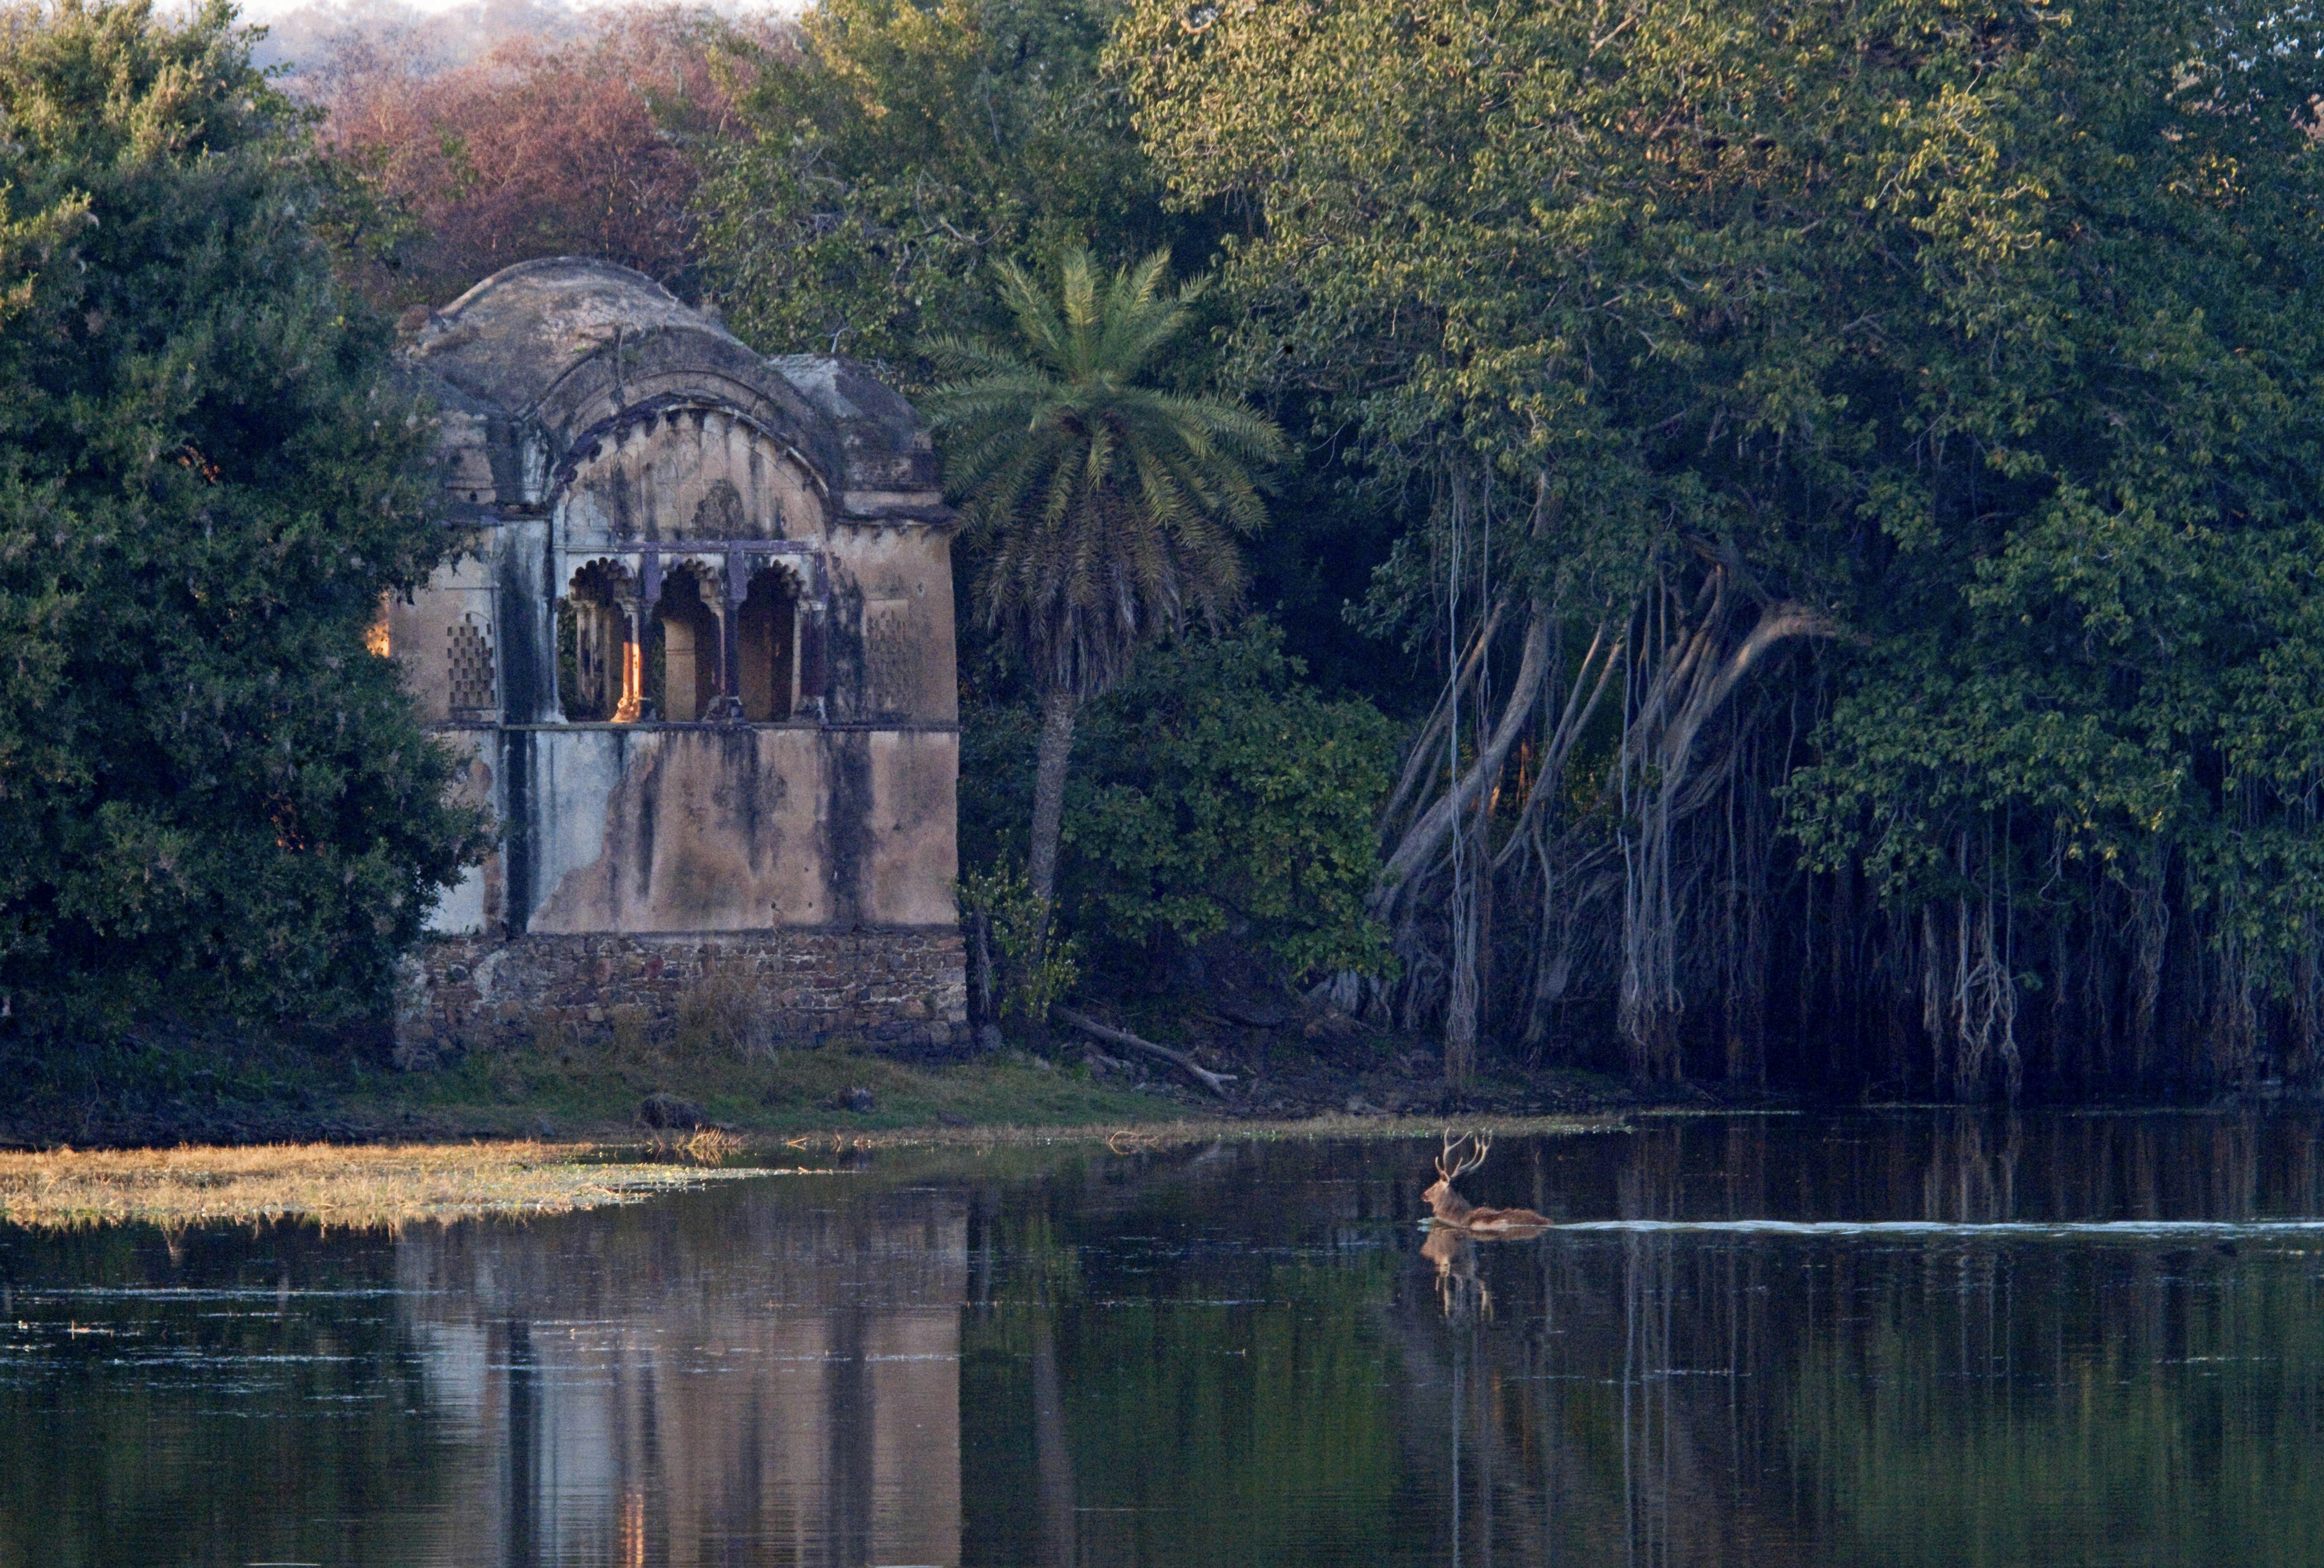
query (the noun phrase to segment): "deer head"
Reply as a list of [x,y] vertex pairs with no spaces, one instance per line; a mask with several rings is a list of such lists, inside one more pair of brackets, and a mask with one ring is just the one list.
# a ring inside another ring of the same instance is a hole
[[1480,1167],[1490,1149],[1490,1139],[1475,1132],[1456,1137],[1448,1130],[1444,1132],[1442,1151],[1434,1163],[1439,1179],[1422,1194],[1437,1221],[1460,1224],[1474,1208],[1453,1190],[1453,1183],[1462,1176]]

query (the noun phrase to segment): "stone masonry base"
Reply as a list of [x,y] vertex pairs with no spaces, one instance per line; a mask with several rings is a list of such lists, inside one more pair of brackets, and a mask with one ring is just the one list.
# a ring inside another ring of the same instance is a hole
[[529,1043],[549,1031],[580,1039],[604,1038],[630,1028],[650,1039],[697,1029],[745,1049],[852,1038],[899,1056],[952,1056],[968,1040],[964,945],[958,927],[844,931],[785,930],[736,933],[436,937],[406,961],[397,1000],[394,1058],[400,1066],[424,1067],[468,1050]]

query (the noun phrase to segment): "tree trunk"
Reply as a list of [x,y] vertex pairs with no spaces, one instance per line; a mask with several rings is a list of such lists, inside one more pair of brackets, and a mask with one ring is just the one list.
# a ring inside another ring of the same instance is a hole
[[1231,1096],[1225,1085],[1235,1079],[1236,1075],[1215,1073],[1202,1067],[1190,1055],[1142,1038],[1135,1034],[1108,1027],[1072,1009],[1056,1005],[1051,1009],[1055,1018],[1102,1041],[1144,1053],[1175,1063],[1224,1099]]
[[[1054,899],[1064,792],[1080,698],[1070,690],[1051,690],[1042,699],[1043,722],[1038,747],[1028,863],[1028,880],[1032,892],[1047,905]],[[1044,936],[1047,923],[1046,908],[1041,918]]]

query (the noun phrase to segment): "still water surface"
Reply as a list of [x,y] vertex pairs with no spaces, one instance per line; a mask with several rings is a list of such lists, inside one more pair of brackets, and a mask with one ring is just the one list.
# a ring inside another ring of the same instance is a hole
[[1564,1139],[1504,1139],[1463,1190],[1476,1202],[1531,1204],[1566,1223],[1541,1240],[1429,1249],[1417,1223],[1433,1142],[1238,1142],[1124,1156],[1090,1148],[879,1155],[831,1172],[735,1183],[599,1214],[356,1234],[300,1227],[0,1235],[0,1568],[48,1564],[1394,1564],[2324,1563],[2324,1182],[2313,1116],[1693,1118]]

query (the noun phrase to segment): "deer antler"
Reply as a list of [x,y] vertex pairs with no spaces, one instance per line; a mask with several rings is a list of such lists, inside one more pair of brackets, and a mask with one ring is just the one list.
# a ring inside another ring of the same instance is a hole
[[[1443,1149],[1435,1162],[1436,1173],[1449,1184],[1465,1174],[1480,1167],[1489,1151],[1490,1140],[1489,1137],[1472,1131],[1455,1137],[1448,1128],[1443,1135]],[[1455,1156],[1464,1142],[1470,1146],[1469,1153]],[[1454,1161],[1449,1170],[1446,1165],[1448,1159]]]
[[1434,1165],[1439,1176],[1448,1184],[1454,1178],[1455,1171],[1447,1168],[1447,1159],[1454,1159],[1455,1152],[1465,1139],[1465,1134],[1457,1139],[1448,1127],[1442,1135],[1442,1149]]
[[1457,1167],[1454,1173],[1456,1176],[1479,1168],[1484,1163],[1491,1146],[1489,1136],[1471,1132],[1471,1137],[1472,1154]]

